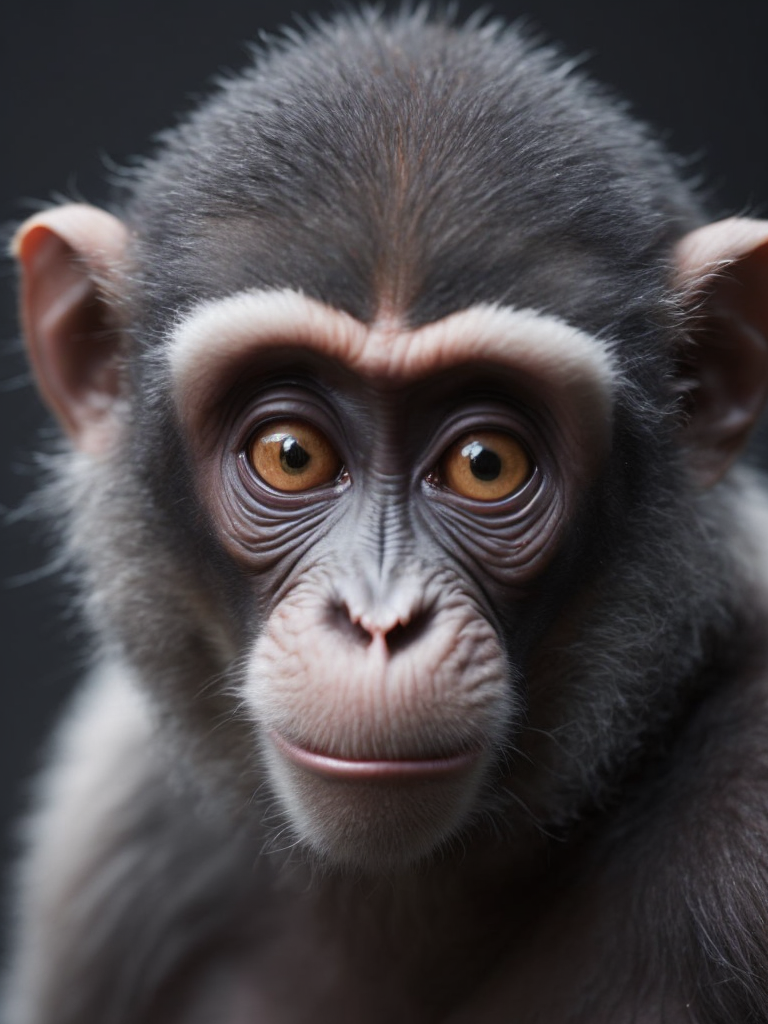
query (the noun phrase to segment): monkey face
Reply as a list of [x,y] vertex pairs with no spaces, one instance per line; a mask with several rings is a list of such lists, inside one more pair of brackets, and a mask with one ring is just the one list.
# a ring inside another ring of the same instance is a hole
[[257,292],[215,302],[194,312],[177,327],[169,351],[177,408],[191,442],[194,472],[213,532],[226,557],[249,582],[252,609],[263,625],[252,632],[239,692],[272,782],[301,838],[334,861],[363,865],[404,863],[423,856],[467,823],[489,778],[496,776],[522,719],[520,667],[531,641],[532,591],[556,554],[580,488],[595,474],[605,447],[611,383],[610,357],[594,340],[549,318],[483,307],[416,331],[394,324],[368,326],[296,294]]

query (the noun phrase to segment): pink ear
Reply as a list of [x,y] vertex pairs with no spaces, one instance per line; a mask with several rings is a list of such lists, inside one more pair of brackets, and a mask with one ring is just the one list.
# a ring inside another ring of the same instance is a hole
[[84,204],[68,204],[36,215],[23,224],[14,238],[13,251],[21,266],[21,316],[31,362],[41,394],[77,446],[90,454],[102,453],[112,441],[116,425],[114,414],[119,392],[118,363],[118,335],[106,296],[108,283],[114,279],[125,250],[128,234],[123,224],[112,215]]
[[718,481],[741,451],[768,398],[768,221],[732,218],[697,229],[682,240],[676,249],[677,285],[682,293],[692,345],[681,357],[681,380],[690,416],[685,432],[694,471],[703,487]]

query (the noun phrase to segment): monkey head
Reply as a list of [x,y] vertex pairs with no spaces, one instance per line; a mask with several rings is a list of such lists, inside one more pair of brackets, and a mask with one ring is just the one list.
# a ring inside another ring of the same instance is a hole
[[691,574],[718,531],[716,511],[736,493],[721,483],[762,407],[766,388],[768,224],[737,219],[710,225],[663,150],[578,73],[560,74],[558,59],[497,26],[481,36],[459,26],[343,17],[300,43],[285,41],[232,80],[164,140],[111,212],[76,203],[40,212],[20,229],[14,246],[23,271],[23,323],[38,384],[73,445],[61,472],[67,543],[86,580],[90,614],[106,653],[128,663],[184,776],[205,777],[210,798],[245,818],[277,797],[278,820],[330,863],[369,868],[411,865],[488,820],[512,829],[563,824],[609,791],[639,739],[671,717],[730,596]]

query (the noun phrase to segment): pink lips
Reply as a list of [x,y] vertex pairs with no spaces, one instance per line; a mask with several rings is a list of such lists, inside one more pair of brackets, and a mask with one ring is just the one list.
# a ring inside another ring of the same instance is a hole
[[330,755],[317,753],[294,744],[275,731],[270,731],[270,737],[279,751],[297,765],[331,779],[355,781],[388,781],[437,779],[460,773],[471,767],[478,759],[478,751],[469,751],[443,758],[427,759],[358,760],[338,758]]

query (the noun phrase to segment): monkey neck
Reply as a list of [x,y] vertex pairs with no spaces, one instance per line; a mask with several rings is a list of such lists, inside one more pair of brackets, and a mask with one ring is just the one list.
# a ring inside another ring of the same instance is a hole
[[[355,993],[377,992],[393,1003],[381,1019],[440,1020],[478,987],[525,931],[527,922],[540,912],[547,871],[542,838],[530,833],[515,844],[490,836],[411,871],[376,879],[327,872],[309,865],[272,862],[273,884],[267,888],[274,903],[264,910],[265,888],[259,885],[251,944],[253,955],[249,968],[258,987],[265,973],[280,971],[281,954],[301,961],[297,972],[312,977],[320,971],[324,978],[338,976],[339,992],[354,1003]],[[294,892],[288,911],[284,897],[286,885]]]

